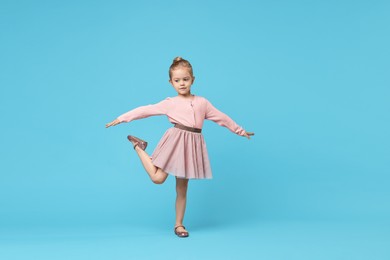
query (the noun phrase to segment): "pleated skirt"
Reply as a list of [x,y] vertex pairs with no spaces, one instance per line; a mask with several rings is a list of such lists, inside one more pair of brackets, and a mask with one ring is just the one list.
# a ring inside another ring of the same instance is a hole
[[196,133],[176,128],[169,128],[165,133],[159,142],[152,155],[152,163],[166,172],[179,178],[192,179],[212,179],[212,174],[207,149],[202,133]]

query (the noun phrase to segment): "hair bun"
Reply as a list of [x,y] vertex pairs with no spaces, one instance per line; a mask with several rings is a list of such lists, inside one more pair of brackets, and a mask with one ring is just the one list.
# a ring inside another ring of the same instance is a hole
[[179,56],[178,56],[174,58],[172,63],[169,69],[169,74],[170,80],[172,77],[172,71],[180,67],[180,68],[183,67],[189,69],[189,71],[192,77],[193,77],[193,74],[192,67],[189,61]]
[[174,57],[173,63],[178,62],[182,60],[183,60],[183,58],[179,56],[175,58]]

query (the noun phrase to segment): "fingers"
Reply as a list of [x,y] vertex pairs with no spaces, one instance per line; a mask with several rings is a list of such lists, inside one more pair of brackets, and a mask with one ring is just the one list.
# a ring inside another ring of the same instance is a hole
[[246,132],[244,135],[244,137],[248,138],[249,140],[250,138],[250,137],[254,135],[254,133],[252,132]]
[[106,128],[120,124],[120,121],[117,119],[115,119],[115,120],[111,122],[106,124],[105,126]]

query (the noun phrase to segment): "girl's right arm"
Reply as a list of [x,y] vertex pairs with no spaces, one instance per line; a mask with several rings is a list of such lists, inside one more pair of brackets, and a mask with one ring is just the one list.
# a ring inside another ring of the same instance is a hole
[[131,122],[131,121],[156,115],[160,115],[167,114],[169,109],[170,102],[170,98],[168,98],[156,104],[155,104],[144,106],[139,107],[132,110],[119,116],[118,118],[107,124],[106,123],[106,128],[117,125],[123,122]]

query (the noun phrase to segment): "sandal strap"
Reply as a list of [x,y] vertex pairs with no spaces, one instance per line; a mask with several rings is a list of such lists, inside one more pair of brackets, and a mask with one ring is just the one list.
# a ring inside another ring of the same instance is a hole
[[176,232],[177,228],[182,227],[185,229],[187,229],[182,225],[175,227],[174,229]]

